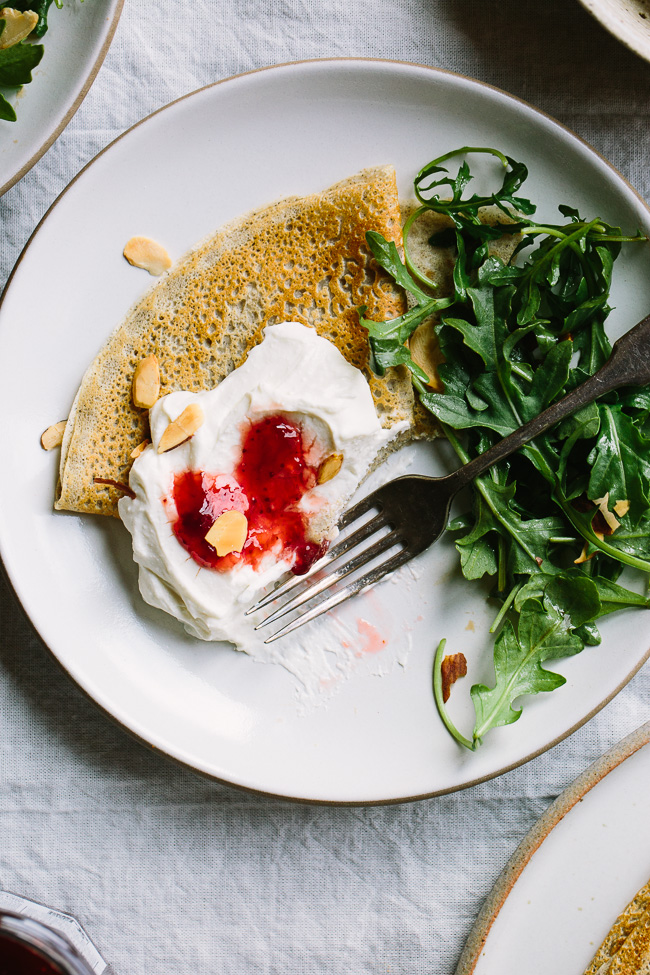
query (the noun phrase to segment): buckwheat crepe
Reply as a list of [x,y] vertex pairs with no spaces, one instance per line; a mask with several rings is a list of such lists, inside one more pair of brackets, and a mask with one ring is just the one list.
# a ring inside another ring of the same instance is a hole
[[148,436],[148,413],[132,405],[131,384],[137,362],[154,352],[160,363],[161,395],[176,390],[198,391],[212,388],[245,359],[250,349],[260,341],[263,327],[289,320],[312,326],[367,376],[382,425],[387,428],[405,419],[414,424],[414,398],[408,372],[394,368],[381,380],[369,373],[367,332],[358,323],[358,306],[366,305],[368,317],[383,321],[405,311],[404,297],[370,256],[365,240],[367,230],[376,230],[389,240],[401,244],[400,210],[393,167],[381,167],[363,171],[316,195],[286,199],[248,214],[227,225],[181,260],[134,306],[86,371],[70,412],[62,446],[57,508],[117,516],[117,503],[122,494],[118,486],[96,483],[98,478],[127,485],[133,449]]
[[617,919],[584,975],[650,975],[650,881],[637,894]]

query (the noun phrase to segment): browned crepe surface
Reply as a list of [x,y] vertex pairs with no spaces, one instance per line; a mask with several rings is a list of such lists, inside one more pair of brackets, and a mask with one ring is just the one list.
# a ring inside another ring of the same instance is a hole
[[584,975],[650,975],[650,881],[637,894],[617,919]]
[[357,307],[366,304],[368,316],[381,321],[404,312],[404,298],[370,256],[365,241],[366,230],[376,230],[387,239],[401,244],[400,213],[393,167],[368,169],[314,196],[284,200],[240,217],[190,253],[133,307],[86,372],[70,414],[62,449],[57,508],[116,516],[120,490],[94,481],[99,478],[127,484],[131,462],[129,454],[148,434],[148,412],[132,406],[131,378],[138,361],[153,352],[160,359],[161,395],[177,390],[199,391],[213,387],[244,360],[251,348],[261,340],[263,327],[289,320],[312,326],[368,377],[377,410],[385,428],[403,419],[413,420],[414,396],[406,370],[391,370],[381,381],[369,373],[367,332],[359,325]]

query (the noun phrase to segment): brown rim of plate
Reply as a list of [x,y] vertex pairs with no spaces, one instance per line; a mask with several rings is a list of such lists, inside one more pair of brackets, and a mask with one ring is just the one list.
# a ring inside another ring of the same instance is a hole
[[492,926],[522,872],[554,828],[588,792],[628,758],[650,743],[650,720],[616,744],[590,766],[563,791],[534,825],[512,855],[484,903],[468,938],[454,975],[470,975],[474,972]]
[[[0,550],[0,569],[32,629],[60,667],[84,694],[107,717],[148,749],[203,778],[239,789],[248,793],[304,805],[350,807],[361,807],[391,805],[428,799],[465,790],[504,774],[527,763],[567,738],[585,724],[617,695],[637,673],[650,657],[650,646],[640,661],[609,695],[565,732],[523,758],[496,771],[476,778],[460,786],[419,794],[376,800],[331,800],[288,796],[250,787],[204,771],[161,749],[134,731],[113,715],[84,689],[45,642],[31,620],[14,588]],[[0,310],[12,280],[33,239],[51,212],[72,186],[97,159],[132,131],[161,112],[199,93],[242,78],[270,71],[287,70],[303,65],[309,66],[359,64],[395,65],[427,71],[439,76],[458,78],[497,93],[511,101],[521,104],[551,122],[587,148],[623,183],[643,206],[650,222],[650,207],[639,193],[611,163],[588,143],[566,126],[529,103],[496,87],[458,73],[417,63],[388,59],[343,57],[338,58],[306,59],[253,69],[209,84],[176,99],[146,116],[113,140],[82,168],[48,208],[27,241],[10,274],[0,299]]]
[[620,16],[616,17],[616,11],[609,8],[599,0],[579,0],[584,9],[613,37],[631,51],[646,61],[650,61],[650,36],[645,38],[645,44],[642,35],[635,31],[633,26],[634,20],[633,12],[629,9],[631,5],[639,8],[637,12],[639,16],[650,15],[650,9],[636,0],[629,0],[625,7],[621,4]]
[[113,16],[103,43],[96,59],[77,97],[59,124],[27,162],[6,182],[0,186],[0,196],[4,195],[10,188],[22,179],[51,146],[68,124],[80,106],[95,79],[108,51],[119,21],[125,0],[116,0]]

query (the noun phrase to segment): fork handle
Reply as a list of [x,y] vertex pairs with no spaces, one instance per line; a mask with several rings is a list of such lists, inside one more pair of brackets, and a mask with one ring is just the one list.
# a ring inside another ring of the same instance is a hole
[[624,385],[644,385],[650,383],[650,314],[626,333],[614,344],[610,358],[595,374],[538,415],[484,452],[447,477],[448,482],[454,483],[454,491],[459,490],[496,463],[504,459],[567,416],[577,411],[607,392]]

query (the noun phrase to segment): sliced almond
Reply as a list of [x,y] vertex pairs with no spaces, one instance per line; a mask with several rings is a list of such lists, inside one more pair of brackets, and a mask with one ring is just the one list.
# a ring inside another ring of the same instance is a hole
[[130,239],[124,247],[123,254],[130,264],[146,270],[153,276],[159,276],[171,266],[172,262],[166,249],[157,242],[147,237],[135,236]]
[[609,501],[609,491],[602,498],[594,499],[594,502],[598,507],[601,514],[609,528],[614,532],[620,527],[620,523],[613,513],[608,509]]
[[215,548],[218,556],[224,556],[234,552],[241,552],[247,537],[248,529],[248,522],[246,517],[240,510],[229,510],[221,514],[213,524],[205,536],[206,541]]
[[451,687],[459,679],[467,675],[467,661],[465,655],[461,652],[455,654],[444,656],[441,667],[443,702],[447,702],[450,696]]
[[5,20],[5,25],[0,37],[0,50],[4,50],[17,44],[26,38],[32,32],[38,21],[38,14],[30,10],[23,12],[9,7],[5,7],[0,10],[0,19]]
[[614,512],[621,517],[625,516],[628,512],[630,508],[630,502],[627,500],[618,500],[613,507]]
[[113,479],[98,477],[93,477],[93,483],[101,485],[111,486],[132,499],[136,497],[135,493],[128,485]]
[[179,445],[191,437],[200,427],[204,421],[203,413],[199,405],[191,402],[178,417],[167,426],[160,439],[157,450],[158,453],[163,453]]
[[322,484],[334,478],[339,472],[342,466],[344,458],[342,454],[338,453],[333,453],[324,459],[318,468],[317,477],[317,483]]
[[135,368],[132,385],[132,397],[135,407],[150,409],[158,400],[160,392],[160,373],[158,361],[155,355],[151,354],[139,362]]
[[426,374],[428,378],[428,386],[436,391],[442,391],[443,387],[438,374],[438,365],[445,360],[440,350],[433,322],[428,321],[421,324],[412,335],[409,341],[409,351],[413,360]]
[[574,560],[574,564],[578,565],[587,561],[593,558],[596,553],[595,552],[590,555],[587,555],[588,548],[588,544],[586,541],[583,546],[582,552],[578,558]]
[[150,440],[146,439],[143,441],[131,451],[130,455],[130,459],[134,460],[141,455],[146,448],[150,444]]
[[41,444],[44,450],[50,450],[60,446],[62,442],[67,421],[63,420],[48,427],[41,436]]

